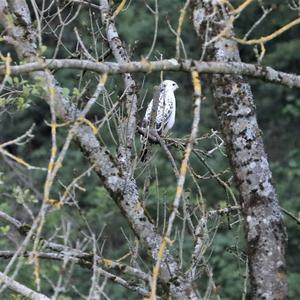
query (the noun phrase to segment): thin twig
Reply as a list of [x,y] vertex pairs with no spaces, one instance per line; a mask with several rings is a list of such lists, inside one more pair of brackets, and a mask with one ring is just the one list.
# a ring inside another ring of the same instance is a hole
[[151,285],[151,300],[155,300],[156,298],[157,281],[160,268],[160,265],[164,255],[164,253],[168,245],[172,244],[172,241],[170,240],[172,231],[173,224],[178,211],[179,206],[183,191],[184,184],[186,176],[188,163],[198,131],[198,126],[200,119],[201,97],[201,83],[197,71],[192,71],[192,80],[194,88],[194,105],[193,120],[191,132],[190,136],[181,165],[178,182],[177,185],[175,198],[173,202],[173,208],[169,218],[166,232],[160,246],[159,251],[153,273]]

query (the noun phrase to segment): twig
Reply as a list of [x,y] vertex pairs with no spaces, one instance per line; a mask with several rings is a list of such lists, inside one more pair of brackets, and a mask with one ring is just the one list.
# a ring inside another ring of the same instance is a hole
[[269,35],[261,37],[257,39],[246,40],[235,37],[229,37],[241,44],[247,45],[264,44],[272,40],[291,28],[296,25],[300,24],[300,17],[290,22],[274,32]]
[[10,289],[25,297],[26,297],[32,300],[51,300],[48,297],[40,293],[35,292],[34,290],[30,289],[24,285],[12,279],[4,274],[5,273],[0,272],[0,280],[5,283],[8,287]]
[[183,7],[180,11],[180,17],[179,17],[177,29],[176,34],[176,58],[179,59],[180,57],[180,44],[182,28],[186,12],[187,9],[190,4],[190,0],[186,0],[186,1]]
[[46,169],[45,168],[37,167],[33,166],[21,158],[15,155],[14,155],[5,149],[4,148],[11,145],[21,145],[26,143],[33,137],[32,132],[34,128],[35,124],[33,124],[24,134],[16,138],[0,144],[0,153],[1,153],[6,156],[15,161],[19,164],[26,167],[27,169],[32,170],[39,170],[46,171]]
[[170,239],[173,225],[178,209],[182,195],[187,170],[187,166],[191,152],[192,152],[194,142],[197,136],[198,130],[198,126],[200,119],[201,95],[201,83],[197,71],[192,71],[192,78],[194,89],[194,105],[193,120],[191,132],[190,136],[181,165],[178,181],[177,185],[175,198],[173,202],[173,208],[169,218],[167,229],[163,239],[161,243],[155,266],[153,270],[153,273],[151,285],[151,300],[155,300],[156,298],[157,281],[161,262],[163,258],[165,250],[172,242]]
[[127,1],[128,0],[122,0],[118,7],[117,8],[114,12],[112,18],[113,19],[115,19],[117,16],[123,9]]
[[158,0],[155,0],[155,11],[153,11],[153,13],[155,16],[155,25],[153,38],[151,46],[149,51],[145,58],[145,59],[149,59],[154,49],[156,43],[158,30],[159,15],[158,8]]
[[85,55],[88,59],[92,61],[96,61],[96,60],[89,52],[86,48],[82,40],[76,27],[75,26],[74,31],[75,33],[78,41]]
[[235,9],[230,12],[231,15],[235,15],[239,14],[248,6],[254,1],[252,0],[245,0],[239,7]]
[[173,157],[166,144],[162,138],[156,133],[156,137],[159,142],[159,143],[165,152],[168,158],[171,163],[174,173],[178,180],[179,176],[179,172],[177,166]]
[[8,52],[6,57],[1,54],[1,51],[0,53],[0,57],[2,61],[4,61],[5,66],[4,67],[4,68],[2,67],[4,70],[3,74],[5,75],[0,87],[0,94],[4,88],[7,81],[11,75],[11,67],[12,59],[10,53]]
[[300,225],[300,218],[298,218],[290,212],[284,208],[282,207],[281,206],[281,210],[287,215],[294,220],[295,220],[298,225]]
[[[77,258],[67,253],[66,254],[62,253],[55,253],[33,252],[26,252],[21,255],[27,257],[34,255],[40,258],[45,259],[49,259],[63,261],[67,257],[71,261],[73,261],[78,264],[91,268],[93,264],[91,261]],[[141,295],[146,297],[151,294],[145,289],[139,286],[134,283],[127,281],[120,277],[108,272],[101,268],[102,267],[96,266],[96,272],[98,272],[100,276],[102,276],[112,281],[121,285],[130,290],[136,291]],[[0,257],[7,258],[13,257],[16,253],[13,251],[0,251]],[[46,297],[47,298],[31,298],[29,299],[39,300],[50,299]],[[4,274],[0,272],[0,279],[5,280],[3,276]],[[7,275],[6,278],[11,279]],[[8,283],[5,281],[6,284]],[[10,285],[7,286],[10,287]],[[37,294],[40,295],[42,294]]]

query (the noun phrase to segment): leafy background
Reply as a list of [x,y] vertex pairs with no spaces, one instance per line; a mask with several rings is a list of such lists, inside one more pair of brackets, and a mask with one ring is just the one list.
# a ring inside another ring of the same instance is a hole
[[[297,215],[300,210],[300,141],[299,137],[300,103],[299,90],[270,84],[256,80],[251,80],[252,89],[255,97],[259,124],[261,128],[281,206]],[[43,234],[49,238],[54,230],[69,222],[71,226],[70,242],[74,243],[88,233],[83,214],[95,233],[100,236],[98,246],[105,257],[117,259],[125,255],[134,243],[134,237],[123,217],[95,175],[91,174],[80,182],[85,191],[77,191],[76,198],[81,211],[70,205],[48,214]],[[50,119],[49,109],[43,100],[43,87],[41,83],[35,82],[25,76],[12,78],[9,83],[10,90],[19,90],[8,98],[0,97],[0,143],[17,137],[35,123],[34,138],[24,146],[12,146],[8,150],[37,166],[47,166],[51,139],[50,130],[45,121]],[[244,264],[240,258],[243,246],[243,232],[239,226],[229,230],[227,217],[212,221],[211,228],[219,227],[208,255],[222,299],[241,299],[244,269]],[[24,209],[24,202],[36,212],[40,204],[45,174],[38,171],[27,171],[1,156],[0,173],[0,209],[26,222],[30,222],[29,216]],[[145,6],[143,1],[132,1],[131,5],[117,17],[117,25],[120,34],[134,61],[146,56],[151,46],[154,32],[154,16]],[[150,167],[151,185],[144,201],[149,213],[154,218],[159,215],[158,222],[162,227],[164,208],[172,203],[176,185],[172,170],[163,153],[156,148],[155,161]],[[267,51],[262,63],[286,72],[299,73],[300,61],[299,27],[295,27],[267,44]],[[180,9],[183,4],[178,0],[159,1],[159,23],[157,41],[150,59],[168,58],[175,56],[175,37],[170,31],[168,22],[176,29]],[[178,110],[176,123],[172,137],[185,137],[190,130],[192,89],[189,74],[166,72],[162,75],[178,82],[180,86],[177,95]],[[287,253],[289,292],[290,299],[297,299],[300,294],[300,258],[299,225],[289,217],[284,216],[289,238]],[[56,77],[72,100],[81,106],[93,90],[94,74],[75,72],[71,70],[55,72]],[[257,37],[271,33],[297,16],[297,12],[290,10],[286,1],[263,1],[264,6],[274,9],[250,37]],[[74,142],[68,153],[53,190],[54,196],[58,196],[62,184],[66,184],[89,167]],[[93,46],[90,17],[87,9],[83,9],[79,16],[70,26],[66,27],[63,38],[64,45],[72,52],[77,42],[72,28],[77,27],[83,40],[92,53],[96,53]],[[203,199],[208,209],[226,206],[227,197],[222,188],[212,179],[199,179]],[[202,76],[206,100],[202,106],[200,135],[208,134],[219,126],[213,108],[213,100],[206,85],[206,78]],[[145,105],[151,98],[152,86],[159,82],[160,74],[135,74],[134,76],[140,87],[138,94],[140,109],[138,118],[142,118]],[[182,36],[188,57],[198,59],[201,47],[191,27],[190,12],[184,23]],[[243,36],[262,13],[259,5],[251,4],[236,22],[235,27],[238,36]],[[82,293],[88,294],[90,282],[81,279],[90,277],[91,271],[75,266],[70,282]],[[137,295],[108,282],[105,291],[112,299],[128,298],[138,299]],[[122,82],[119,76],[110,76],[106,86],[114,102],[122,93]],[[58,40],[46,29],[43,38],[45,57],[52,57]],[[18,277],[20,281],[34,288],[33,266],[26,261]],[[217,153],[207,161],[219,173],[229,167],[223,153]],[[61,270],[60,263],[42,261],[42,271],[53,280]],[[1,236],[0,243],[1,250],[11,249],[15,243],[5,238],[12,230],[6,225],[1,223],[0,232]],[[250,46],[240,46],[241,55],[244,62],[256,63],[255,53]],[[183,263],[187,266],[192,244],[187,234],[181,247]],[[103,105],[107,99],[99,99],[98,103],[88,117],[93,120],[100,119],[103,114]],[[115,145],[107,127],[101,132],[101,137],[111,150],[115,152]],[[59,299],[76,299],[78,295],[73,288],[61,295]],[[186,196],[192,204],[196,201],[194,186],[186,190]],[[212,140],[202,140],[198,145],[200,149],[207,150],[211,148]],[[142,189],[145,172],[140,166],[137,170],[138,182]],[[82,100],[78,100],[78,95],[88,80],[92,81]],[[193,167],[200,173],[205,174],[205,167],[193,158]],[[15,61],[18,61],[12,49],[0,43],[0,53],[11,52]],[[58,142],[62,146],[67,130],[63,127],[59,131]],[[61,46],[56,57],[63,58],[70,54]],[[107,47],[104,41],[96,45],[99,54],[103,53]],[[42,290],[51,294],[51,286],[43,279]],[[5,299],[19,299],[7,290],[4,295]],[[178,241],[182,224],[178,222],[175,227]],[[221,176],[225,180],[230,180],[230,171]],[[92,24],[99,24],[98,16],[94,14]],[[136,148],[137,154],[140,147],[137,135]],[[172,151],[178,162],[181,155]],[[2,270],[7,261],[0,260]],[[200,287],[205,288],[205,282],[199,282]],[[152,8],[155,1],[147,1]],[[114,60],[111,54],[106,60]],[[236,7],[240,2],[232,1]],[[189,177],[187,187],[192,183]],[[174,246],[180,248],[180,242]]]

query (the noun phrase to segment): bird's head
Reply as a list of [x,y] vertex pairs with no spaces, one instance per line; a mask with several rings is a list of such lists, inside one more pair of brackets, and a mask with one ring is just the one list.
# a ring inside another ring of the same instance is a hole
[[176,82],[175,82],[171,80],[164,80],[161,84],[161,90],[169,91],[173,91],[173,92],[177,89],[179,88]]

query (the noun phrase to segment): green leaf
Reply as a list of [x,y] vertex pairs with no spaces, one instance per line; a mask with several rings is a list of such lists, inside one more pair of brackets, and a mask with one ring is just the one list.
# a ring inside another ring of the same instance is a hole
[[70,90],[67,88],[63,88],[63,95],[64,97],[68,97],[70,93]]
[[6,225],[4,226],[0,226],[0,232],[5,235],[9,232],[10,228],[10,225]]

